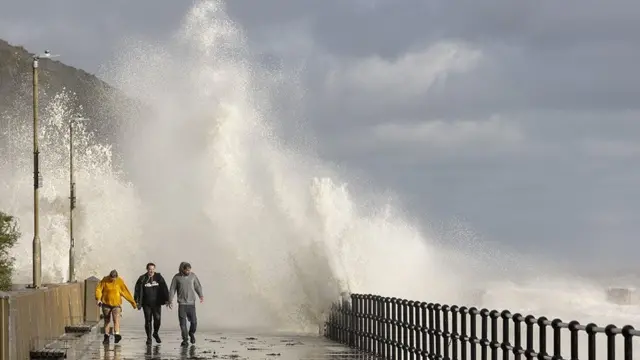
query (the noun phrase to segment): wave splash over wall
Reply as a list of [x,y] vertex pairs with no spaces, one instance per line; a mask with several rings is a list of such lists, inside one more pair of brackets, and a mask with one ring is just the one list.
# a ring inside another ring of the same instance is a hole
[[[203,283],[206,301],[199,309],[199,322],[205,327],[259,327],[295,331],[317,331],[325,309],[344,291],[377,294],[423,300],[502,308],[506,307],[567,318],[581,315],[593,320],[612,319],[618,309],[606,304],[601,289],[549,272],[544,276],[526,264],[503,263],[497,250],[481,251],[469,239],[453,246],[437,242],[419,231],[395,206],[370,193],[353,193],[337,172],[302,148],[287,145],[278,134],[278,126],[285,126],[274,110],[271,96],[287,79],[288,74],[266,69],[253,58],[243,32],[230,20],[221,1],[200,1],[189,11],[180,29],[168,41],[158,44],[129,38],[126,48],[104,74],[113,84],[145,103],[145,110],[125,120],[124,143],[125,172],[114,165],[112,150],[79,124],[76,146],[78,200],[77,225],[78,278],[104,274],[116,267],[131,286],[149,260],[170,280],[181,261],[189,261]],[[44,184],[41,207],[44,280],[54,282],[65,280],[68,243],[68,119],[82,110],[69,105],[71,94],[61,93],[44,100],[41,135]],[[32,178],[30,112],[28,99],[5,117],[11,120],[1,136],[11,154],[0,161],[0,208],[19,218],[24,236],[14,252],[17,259],[17,282],[31,281]],[[564,285],[573,283],[573,296],[567,293]],[[629,312],[620,322],[629,323]],[[576,302],[576,290],[584,301]]]

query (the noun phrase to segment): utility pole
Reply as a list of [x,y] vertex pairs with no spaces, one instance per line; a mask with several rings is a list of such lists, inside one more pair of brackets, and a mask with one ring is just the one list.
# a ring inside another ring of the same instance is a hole
[[69,283],[76,281],[75,276],[75,243],[73,221],[74,210],[76,206],[75,184],[74,167],[73,129],[73,126],[76,121],[86,121],[86,118],[72,118],[69,123],[69,138],[70,144],[69,143],[70,166],[70,202],[69,225],[69,237],[70,242],[69,253]]
[[36,54],[33,58],[32,68],[33,70],[33,144],[34,166],[34,201],[33,205],[34,209],[34,235],[32,245],[32,278],[32,288],[38,289],[42,286],[41,261],[41,242],[39,234],[39,189],[42,184],[42,180],[39,169],[39,146],[38,137],[39,133],[38,112],[38,67],[40,58],[49,58],[53,57],[48,50],[41,54]]

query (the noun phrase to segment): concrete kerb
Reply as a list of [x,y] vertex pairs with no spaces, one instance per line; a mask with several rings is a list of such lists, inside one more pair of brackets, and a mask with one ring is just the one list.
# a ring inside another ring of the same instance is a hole
[[82,354],[89,348],[91,343],[101,337],[101,330],[103,326],[102,320],[97,323],[91,324],[83,324],[91,327],[90,332],[76,333],[66,333],[59,338],[45,346],[43,350],[63,350],[67,356],[71,352],[77,354]]

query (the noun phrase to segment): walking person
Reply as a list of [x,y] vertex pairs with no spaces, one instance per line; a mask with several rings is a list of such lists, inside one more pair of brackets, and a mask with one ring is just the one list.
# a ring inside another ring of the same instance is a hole
[[145,330],[147,337],[147,345],[152,345],[152,335],[157,343],[162,343],[158,333],[161,325],[161,306],[169,304],[169,292],[167,284],[164,278],[160,273],[156,272],[156,267],[154,263],[147,263],[146,268],[147,272],[139,277],[135,285],[134,296],[135,301],[138,306],[138,310],[142,309],[144,314],[145,322]]
[[132,305],[135,310],[137,308],[136,303],[125,283],[116,270],[112,270],[109,275],[103,278],[96,287],[95,294],[95,298],[103,313],[104,325],[104,344],[109,344],[110,338],[110,332],[113,326],[114,342],[119,343],[121,339],[120,330],[120,317],[122,310],[122,296]]
[[[190,341],[194,345],[196,341],[195,334],[197,327],[196,304],[196,299],[195,294],[197,294],[201,304],[204,300],[201,284],[196,274],[191,271],[191,265],[186,262],[182,262],[179,267],[179,272],[173,277],[169,292],[169,307],[172,307],[173,297],[177,292],[178,314],[182,337],[182,341],[181,346],[188,346]],[[187,320],[189,323],[189,328],[187,328]]]

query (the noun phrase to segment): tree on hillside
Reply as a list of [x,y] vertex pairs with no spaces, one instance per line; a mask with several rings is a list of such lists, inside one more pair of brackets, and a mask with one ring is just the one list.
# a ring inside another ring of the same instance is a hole
[[19,231],[18,224],[14,217],[0,211],[0,291],[7,291],[11,289],[12,281],[14,258],[10,256],[10,250],[16,243],[21,235]]

